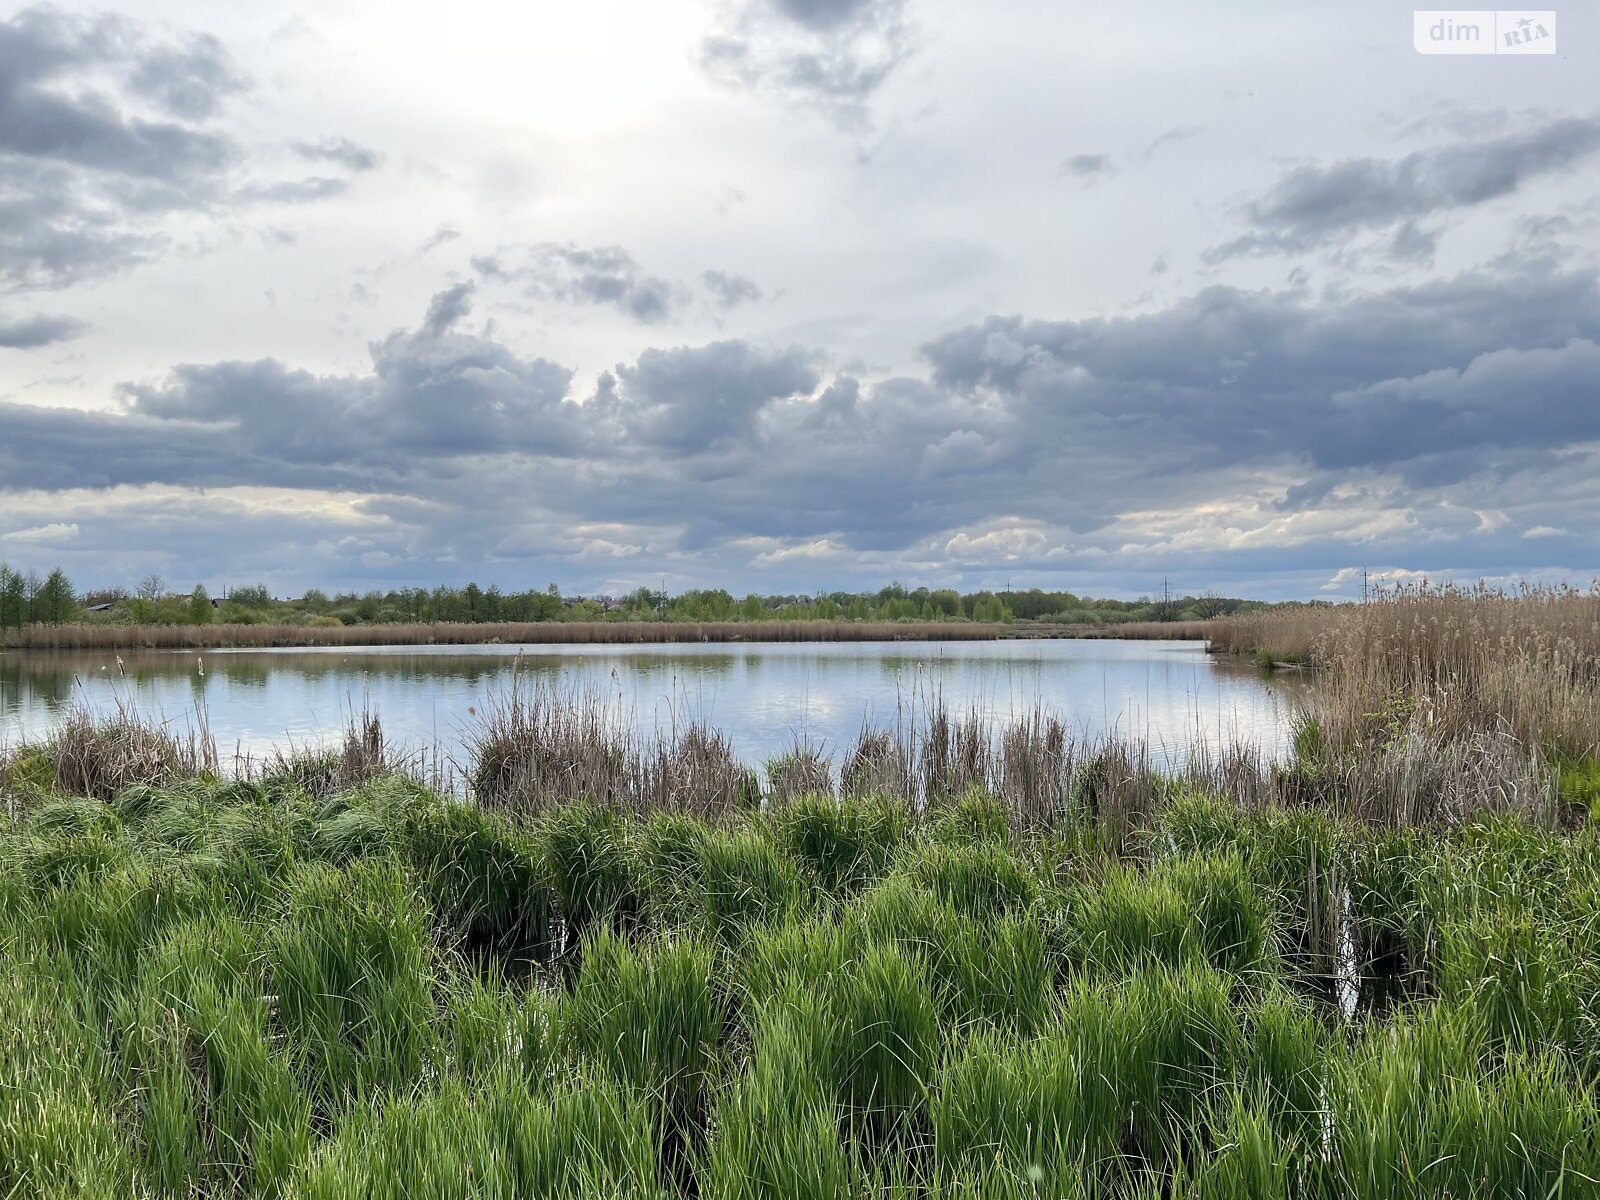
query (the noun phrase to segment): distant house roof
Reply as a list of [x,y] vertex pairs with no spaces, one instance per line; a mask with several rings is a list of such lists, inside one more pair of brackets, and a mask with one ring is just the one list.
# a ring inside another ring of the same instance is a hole
[[114,608],[113,602],[105,602],[88,606],[85,611],[89,613],[98,613],[110,611]]

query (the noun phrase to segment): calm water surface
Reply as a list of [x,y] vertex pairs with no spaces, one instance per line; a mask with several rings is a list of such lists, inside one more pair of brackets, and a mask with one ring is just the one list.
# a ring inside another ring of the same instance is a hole
[[1284,749],[1296,681],[1210,658],[1200,642],[1039,641],[987,642],[395,647],[185,652],[17,652],[0,654],[0,744],[44,738],[74,701],[104,710],[120,704],[183,729],[205,722],[225,755],[312,743],[339,734],[350,714],[374,710],[392,740],[464,761],[463,748],[487,703],[538,680],[566,691],[599,696],[644,733],[699,719],[724,731],[741,757],[754,765],[804,739],[836,754],[846,751],[866,724],[891,727],[915,718],[937,696],[956,714],[975,710],[997,721],[1043,705],[1085,738],[1111,734],[1148,739],[1161,758],[1178,758],[1199,742],[1246,741],[1275,756]]

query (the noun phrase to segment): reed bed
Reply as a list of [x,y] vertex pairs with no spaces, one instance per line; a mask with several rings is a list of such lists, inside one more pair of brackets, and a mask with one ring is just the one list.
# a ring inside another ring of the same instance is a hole
[[[1591,828],[1550,829],[1515,809],[1400,829],[1253,793],[1272,776],[1236,753],[1155,780],[1137,807],[1115,798],[1143,761],[1132,749],[1086,755],[1041,717],[987,750],[951,717],[900,752],[921,796],[800,791],[787,774],[822,782],[802,753],[777,770],[760,804],[701,814],[670,797],[555,800],[532,811],[443,798],[362,750],[366,767],[347,789],[316,795],[288,770],[243,779],[177,772],[98,798],[68,794],[21,763],[28,799],[0,824],[0,1195],[22,1196],[451,1197],[1104,1197],[1300,1197],[1579,1196],[1600,1189],[1600,962],[1595,959],[1600,843]],[[1062,805],[1040,778],[1068,779]]]
[[1266,664],[1284,661],[1312,663],[1327,668],[1312,695],[1316,720],[1324,734],[1345,743],[1388,737],[1401,725],[1427,727],[1450,739],[1507,733],[1528,744],[1546,747],[1570,759],[1594,758],[1600,750],[1600,589],[1530,588],[1511,593],[1491,589],[1421,586],[1380,592],[1370,603],[1333,608],[1283,609],[1229,617],[1216,622],[1211,644],[1219,649],[1251,655]]
[[956,621],[951,622],[798,620],[699,622],[645,621],[379,624],[346,626],[295,624],[234,624],[178,625],[36,624],[3,633],[5,647],[40,650],[93,650],[275,648],[337,646],[611,644],[676,643],[946,641],[992,640],[1007,635],[1008,626]]
[[1182,640],[1209,641],[1217,635],[1219,628],[1227,618],[1213,618],[1202,620],[1180,620],[1157,622],[1128,622],[1098,627],[1101,632],[1098,636],[1128,640]]
[[1176,766],[1158,767],[1149,745],[1136,740],[1074,737],[1058,718],[1041,708],[998,723],[978,713],[954,714],[935,696],[907,702],[893,728],[867,727],[835,760],[802,743],[766,764],[766,779],[742,766],[723,737],[695,722],[641,738],[630,719],[597,696],[566,694],[536,682],[487,707],[472,738],[471,765],[464,769],[477,802],[528,816],[580,799],[625,813],[682,812],[715,821],[803,795],[896,796],[926,811],[975,791],[994,798],[1015,827],[1035,834],[1073,829],[1089,815],[1100,832],[1114,831],[1118,845],[1132,839],[1177,788],[1224,796],[1247,808],[1314,807],[1351,819],[1394,827],[1457,825],[1493,814],[1510,814],[1547,828],[1575,817],[1572,798],[1563,800],[1561,767],[1504,728],[1459,731],[1409,715],[1379,736],[1336,745],[1322,736],[1316,715],[1324,701],[1313,695],[1290,761],[1272,763],[1251,746],[1199,744]]
[[354,713],[334,742],[224,760],[207,730],[146,723],[125,707],[106,714],[76,707],[48,743],[15,747],[0,756],[0,795],[14,810],[41,788],[109,800],[135,784],[160,786],[191,778],[221,778],[291,787],[323,800],[389,775],[525,819],[578,802],[618,814],[680,813],[719,823],[803,796],[895,797],[928,812],[976,792],[992,798],[1015,829],[1032,834],[1063,834],[1089,826],[1124,847],[1179,789],[1226,797],[1245,808],[1315,808],[1346,818],[1396,828],[1455,826],[1500,813],[1548,828],[1584,818],[1592,798],[1567,784],[1590,778],[1513,735],[1507,728],[1458,731],[1411,711],[1384,726],[1382,734],[1336,743],[1321,732],[1319,698],[1312,695],[1288,761],[1269,761],[1254,746],[1197,744],[1175,764],[1140,740],[1077,737],[1042,707],[1005,721],[952,712],[934,695],[905,704],[893,727],[867,727],[834,758],[801,741],[757,771],[743,764],[723,734],[693,719],[648,733],[604,696],[518,680],[506,694],[483,705],[468,735],[468,761],[449,761],[428,750],[389,745],[376,714]]
[[642,738],[614,707],[593,694],[568,695],[538,683],[527,689],[518,684],[504,698],[490,701],[473,736],[470,782],[475,798],[483,805],[533,814],[555,805],[582,799],[637,812],[660,811],[686,812],[715,819],[760,802],[758,776],[740,762],[723,734],[695,721]]

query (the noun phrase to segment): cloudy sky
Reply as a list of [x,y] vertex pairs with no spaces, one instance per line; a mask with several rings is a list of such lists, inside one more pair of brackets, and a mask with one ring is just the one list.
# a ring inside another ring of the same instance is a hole
[[1276,597],[1359,594],[1360,572],[1587,581],[1600,573],[1600,98],[1594,87],[1600,8],[1561,10],[1556,56],[1418,56],[1409,8],[1383,2],[1066,5],[1056,0],[553,0],[218,5],[147,0],[124,8],[0,5],[0,558],[22,567],[65,566],[79,585],[266,581],[275,591],[465,581],[610,592],[641,583],[782,591],[906,583],[1054,587],[1121,596],[1174,587]]

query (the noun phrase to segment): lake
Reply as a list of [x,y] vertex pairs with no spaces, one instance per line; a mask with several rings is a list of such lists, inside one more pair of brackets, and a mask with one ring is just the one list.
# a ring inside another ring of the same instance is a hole
[[893,728],[940,698],[955,716],[976,711],[997,722],[1042,706],[1082,737],[1118,736],[1147,739],[1159,760],[1174,761],[1198,743],[1249,742],[1274,758],[1285,750],[1296,679],[1209,656],[1200,642],[1084,640],[1005,640],[964,642],[654,644],[650,645],[429,646],[180,652],[0,652],[0,744],[42,740],[74,701],[102,711],[121,705],[184,729],[207,724],[225,759],[337,736],[351,713],[376,712],[389,739],[463,762],[465,745],[487,704],[535,681],[601,699],[644,733],[699,719],[725,732],[742,759],[754,766],[804,740],[836,755],[847,751],[866,724]]

